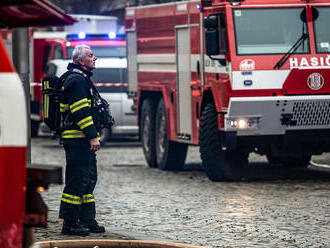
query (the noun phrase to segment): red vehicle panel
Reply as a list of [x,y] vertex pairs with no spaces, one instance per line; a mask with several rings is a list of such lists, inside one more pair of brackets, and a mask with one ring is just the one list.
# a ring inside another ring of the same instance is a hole
[[[39,225],[38,219],[42,218],[46,221],[46,213],[41,213],[29,207],[34,204],[40,204],[40,199],[32,198],[26,193],[29,192],[38,195],[36,188],[41,185],[46,186],[41,184],[44,179],[43,175],[36,180],[28,176],[27,161],[27,118],[25,96],[21,94],[24,92],[21,80],[16,72],[5,47],[1,35],[0,38],[0,53],[1,57],[0,70],[0,92],[7,92],[0,99],[1,124],[0,141],[0,213],[0,247],[4,247],[19,248],[23,247],[23,228]],[[55,24],[72,23],[74,20],[52,5],[42,0],[23,1],[16,3],[8,0],[1,4],[0,11],[0,17],[2,26],[9,28],[28,26],[41,26]],[[39,217],[32,221],[29,218],[29,213]],[[36,169],[41,175],[43,170]],[[45,227],[46,222],[43,223]]]
[[329,151],[329,141],[330,117],[325,109],[330,103],[329,79],[330,55],[329,31],[327,27],[330,11],[330,0],[321,0],[310,2],[294,0],[285,1],[279,0],[226,0],[198,1],[191,1],[127,8],[126,13],[126,26],[128,41],[128,58],[129,88],[136,91],[139,112],[137,117],[140,127],[145,157],[150,167],[158,167],[162,169],[183,169],[187,144],[199,145],[203,164],[210,179],[215,181],[230,180],[240,180],[246,176],[247,156],[251,151],[267,155],[270,164],[283,164],[287,166],[307,167],[312,154]]

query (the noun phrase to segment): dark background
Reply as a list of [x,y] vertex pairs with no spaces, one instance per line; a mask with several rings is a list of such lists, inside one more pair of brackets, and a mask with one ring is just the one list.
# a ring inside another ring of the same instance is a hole
[[152,4],[157,4],[170,2],[181,1],[179,0],[48,0],[65,11],[70,14],[82,14],[99,15],[114,16],[118,17],[118,25],[124,25],[125,9],[126,5],[132,6],[136,6]]

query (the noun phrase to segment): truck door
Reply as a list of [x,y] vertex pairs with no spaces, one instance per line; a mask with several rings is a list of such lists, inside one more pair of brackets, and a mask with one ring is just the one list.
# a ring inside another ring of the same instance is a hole
[[137,54],[136,35],[136,31],[134,30],[128,30],[127,32],[126,30],[127,40],[127,59],[128,67],[127,65],[128,71],[128,76],[127,80],[128,84],[128,94],[133,96],[135,95],[136,97],[137,87]]
[[176,28],[176,52],[177,80],[176,78],[177,86],[177,120],[178,140],[183,141],[190,142],[192,133],[191,112],[191,91],[190,87],[191,77],[190,63],[191,65],[190,56],[191,52],[190,43],[190,30],[188,26],[180,26]]

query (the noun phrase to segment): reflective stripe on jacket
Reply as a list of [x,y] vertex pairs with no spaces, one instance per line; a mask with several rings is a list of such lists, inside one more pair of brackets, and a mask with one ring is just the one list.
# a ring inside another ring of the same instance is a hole
[[94,124],[92,112],[92,96],[91,91],[90,80],[91,72],[86,72],[78,65],[70,63],[68,67],[69,70],[74,71],[67,78],[64,83],[64,96],[61,101],[60,108],[64,121],[65,119],[64,127],[62,133],[62,139],[75,138],[86,138],[89,140],[93,138],[99,137],[98,133]]

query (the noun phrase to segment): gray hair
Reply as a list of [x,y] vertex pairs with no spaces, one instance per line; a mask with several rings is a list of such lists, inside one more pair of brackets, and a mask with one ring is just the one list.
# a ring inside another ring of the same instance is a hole
[[86,49],[92,49],[89,46],[85,45],[76,45],[72,53],[72,57],[73,61],[74,64],[78,64],[79,59],[84,58],[86,53]]

